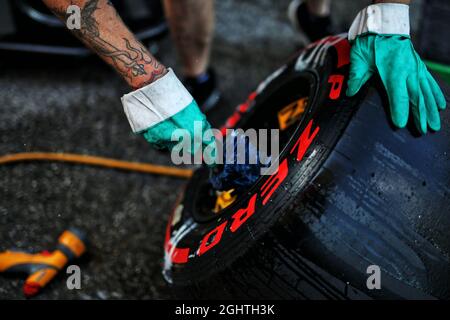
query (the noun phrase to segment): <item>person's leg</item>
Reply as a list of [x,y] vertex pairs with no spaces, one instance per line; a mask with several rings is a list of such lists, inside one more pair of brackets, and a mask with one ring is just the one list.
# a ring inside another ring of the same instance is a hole
[[299,40],[305,45],[312,41],[315,41],[333,33],[332,23],[330,15],[331,4],[331,0],[293,0],[289,6],[288,11],[288,16],[296,30],[299,32]]
[[214,28],[214,0],[164,0],[164,6],[171,33],[178,51],[181,60],[183,73],[187,77],[198,77],[207,71]]
[[203,111],[207,111],[216,106],[220,96],[219,92],[216,88],[216,81],[214,71],[209,67],[209,61],[215,21],[214,4],[214,0],[164,0],[164,4],[166,15],[169,25],[181,62],[184,78],[184,84],[193,96]]
[[330,14],[331,0],[306,0],[306,2],[308,9],[310,13],[316,16],[321,17],[329,16]]

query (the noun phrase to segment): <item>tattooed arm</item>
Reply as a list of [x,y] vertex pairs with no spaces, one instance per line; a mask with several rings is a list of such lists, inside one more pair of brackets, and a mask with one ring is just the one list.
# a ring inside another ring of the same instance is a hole
[[144,86],[158,79],[167,73],[166,68],[156,60],[140,42],[135,37],[125,25],[110,2],[106,0],[42,0],[56,16],[65,21],[67,16],[67,7],[71,5],[76,5],[80,7],[81,11],[81,29],[75,29],[71,30],[83,43],[97,53],[100,57],[114,68],[127,82],[132,88],[136,89]]

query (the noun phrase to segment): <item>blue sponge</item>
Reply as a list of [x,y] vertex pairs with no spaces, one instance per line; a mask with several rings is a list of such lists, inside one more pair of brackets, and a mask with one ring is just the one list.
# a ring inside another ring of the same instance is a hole
[[[211,174],[210,181],[214,189],[222,191],[232,189],[243,189],[249,187],[259,178],[261,166],[257,148],[246,139],[246,136],[233,131],[233,133],[226,136],[223,145],[224,164],[213,169]],[[243,146],[245,143],[245,154],[238,154],[239,146]],[[232,154],[227,154],[227,150],[234,153]]]

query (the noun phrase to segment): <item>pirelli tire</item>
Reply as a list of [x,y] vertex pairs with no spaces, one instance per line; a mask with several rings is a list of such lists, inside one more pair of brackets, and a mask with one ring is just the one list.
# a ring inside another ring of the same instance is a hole
[[168,224],[165,243],[164,276],[173,288],[176,297],[219,299],[450,299],[450,116],[448,111],[441,112],[443,130],[420,137],[413,128],[395,129],[390,123],[384,91],[376,79],[354,98],[347,98],[345,93],[349,67],[349,44],[343,35],[323,39],[302,51],[259,86],[228,120],[227,127],[255,127],[276,126],[278,108],[307,97],[306,109],[284,142],[277,172],[271,176],[263,176],[231,205],[215,216],[205,215],[198,211],[202,204],[202,190],[207,184],[207,169],[197,170],[179,200]]

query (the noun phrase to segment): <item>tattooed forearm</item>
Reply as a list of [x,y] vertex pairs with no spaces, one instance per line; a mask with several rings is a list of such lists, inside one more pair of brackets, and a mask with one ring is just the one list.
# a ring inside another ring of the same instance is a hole
[[78,5],[81,9],[81,28],[78,30],[74,29],[72,32],[103,59],[113,66],[133,88],[139,88],[156,80],[168,72],[166,68],[156,60],[125,26],[110,2],[106,0],[81,0],[77,1],[61,0],[43,0],[60,19],[66,19],[67,14],[65,9],[72,4]]

